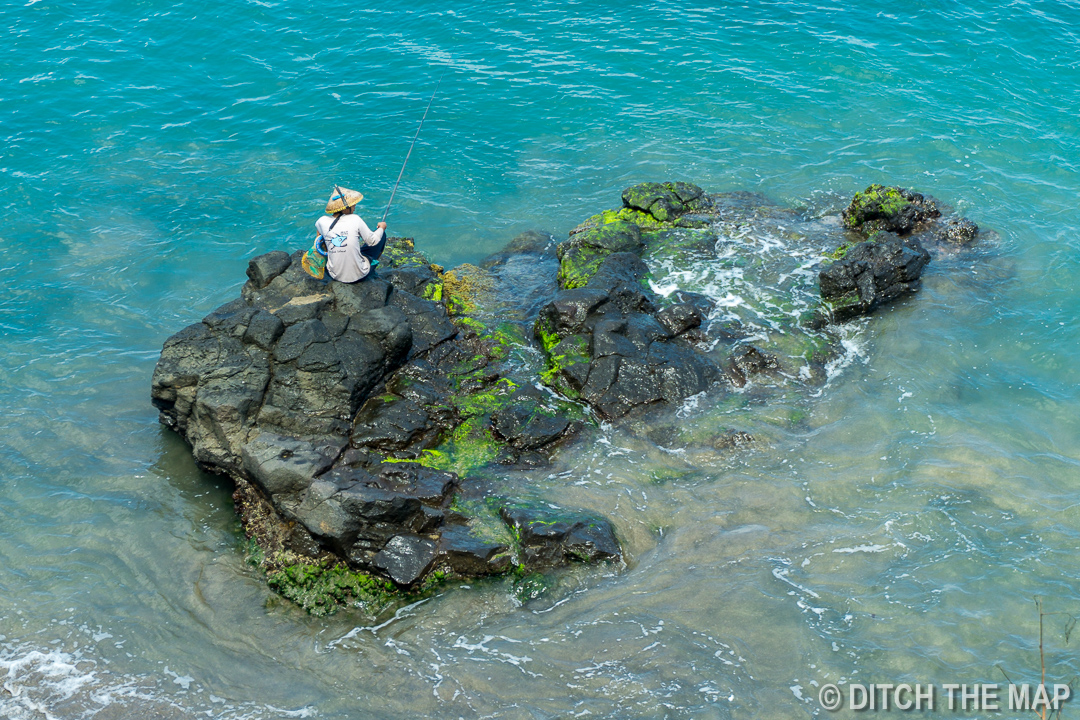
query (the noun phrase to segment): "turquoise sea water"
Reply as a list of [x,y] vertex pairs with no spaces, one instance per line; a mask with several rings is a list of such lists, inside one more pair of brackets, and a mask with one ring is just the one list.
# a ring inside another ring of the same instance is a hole
[[[859,4],[787,2],[712,6],[695,3],[432,3],[356,5],[285,2],[30,2],[3,8],[0,100],[0,715],[15,718],[213,717],[790,718],[817,714],[817,684],[829,682],[995,682],[1038,675],[1038,595],[1050,611],[1080,614],[1080,398],[1079,168],[1080,4],[1069,2]],[[597,508],[613,519],[628,552],[625,570],[567,572],[551,599],[520,608],[499,582],[457,588],[373,625],[350,613],[315,620],[278,601],[244,563],[226,481],[199,473],[182,441],[160,427],[148,397],[151,373],[164,338],[235,296],[254,254],[304,246],[333,182],[363,190],[367,218],[379,216],[431,90],[441,75],[442,85],[390,215],[391,226],[445,266],[479,260],[525,229],[543,229],[561,237],[584,217],[617,204],[621,188],[642,180],[686,179],[714,191],[751,190],[822,216],[872,181],[910,186],[955,206],[989,232],[972,253],[934,258],[919,295],[851,329],[848,364],[793,423],[761,412],[761,442],[743,456],[692,466],[612,430],[532,483],[539,495]],[[1048,670],[1066,681],[1080,670],[1056,616],[1046,624]]]

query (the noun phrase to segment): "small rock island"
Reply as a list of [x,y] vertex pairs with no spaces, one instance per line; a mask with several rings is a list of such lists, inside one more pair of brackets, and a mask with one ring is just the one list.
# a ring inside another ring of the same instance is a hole
[[[354,285],[314,279],[302,270],[299,253],[271,252],[251,259],[240,297],[167,339],[153,376],[152,397],[162,423],[185,439],[202,469],[227,476],[235,483],[234,501],[255,558],[273,588],[312,613],[331,612],[344,603],[376,610],[395,596],[419,593],[446,578],[530,573],[574,562],[622,562],[616,528],[588,509],[533,503],[493,491],[492,474],[509,468],[542,466],[599,420],[647,426],[650,415],[697,396],[705,403],[756,382],[765,388],[819,387],[840,344],[834,327],[920,289],[920,274],[932,258],[925,246],[961,246],[975,241],[979,229],[967,219],[945,216],[934,199],[900,188],[874,185],[857,194],[840,216],[810,217],[751,193],[709,194],[692,183],[641,183],[622,192],[622,207],[587,218],[560,244],[544,233],[526,232],[480,263],[447,270],[433,263],[407,238],[392,238],[375,273]],[[703,277],[732,279],[753,291],[737,308],[680,281],[688,267],[711,268]],[[709,442],[715,448],[735,447],[746,434],[727,432],[712,438],[676,437],[675,442]],[[740,240],[748,227],[777,239],[766,252]]]

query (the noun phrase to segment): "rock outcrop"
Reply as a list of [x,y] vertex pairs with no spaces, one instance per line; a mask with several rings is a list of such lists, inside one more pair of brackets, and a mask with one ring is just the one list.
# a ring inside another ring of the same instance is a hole
[[935,200],[904,188],[872,185],[865,190],[856,194],[849,205],[842,213],[842,219],[845,227],[859,232],[870,233],[878,231],[885,231],[905,235],[909,234],[928,221],[942,216]]
[[932,237],[939,242],[963,245],[973,242],[978,232],[978,226],[966,218],[953,218],[940,230],[937,221],[942,215],[936,199],[903,188],[872,185],[856,195],[842,213],[842,223],[856,236],[841,244],[830,256],[833,261],[819,271],[820,296],[828,303],[833,321],[843,321],[872,311],[920,288],[921,273],[931,258],[918,236]]
[[904,295],[919,290],[922,270],[930,260],[930,255],[916,238],[901,238],[895,234],[883,232],[877,234],[872,241],[864,241],[849,247],[843,256],[822,270],[819,277],[821,296],[832,304],[833,316],[838,320],[845,320],[871,311]]
[[[898,188],[868,187],[843,213],[846,234],[746,193],[708,195],[698,186],[677,182],[639,184],[622,193],[623,207],[590,217],[558,245],[545,233],[525,233],[487,260],[446,271],[417,252],[410,239],[392,238],[376,272],[360,283],[343,284],[307,276],[296,253],[271,252],[251,260],[240,296],[166,340],[153,379],[152,397],[162,423],[184,437],[201,467],[233,478],[237,508],[274,588],[313,611],[373,593],[424,587],[433,577],[526,573],[571,562],[621,561],[621,552],[612,523],[584,509],[557,507],[494,491],[493,470],[539,466],[596,420],[637,422],[648,412],[709,396],[718,404],[733,388],[817,386],[839,344],[821,319],[845,320],[915,290],[930,256],[914,233],[935,231],[952,244],[970,242],[978,228],[962,218],[940,230],[936,201]],[[753,444],[745,431],[721,428],[699,442],[725,452]],[[746,227],[763,226],[762,246],[747,241]],[[784,232],[803,245],[786,249],[774,239]],[[806,267],[821,258],[819,291]],[[825,258],[820,237],[838,248]],[[695,272],[703,279],[696,285],[682,280]]]
[[[528,377],[513,379],[503,370],[515,345],[527,347],[526,322],[554,290],[557,267],[551,238],[535,235],[520,238],[503,257],[490,259],[489,270],[470,266],[446,273],[415,251],[409,239],[395,239],[376,275],[352,285],[311,278],[303,270],[298,256],[275,251],[251,260],[241,296],[167,340],[153,378],[152,397],[163,423],[184,436],[202,468],[231,476],[237,485],[237,504],[251,533],[265,546],[268,570],[276,572],[281,564],[343,562],[351,569],[383,576],[399,587],[415,587],[435,571],[470,576],[539,569],[575,560],[620,560],[618,545],[611,523],[582,511],[521,507],[520,501],[489,496],[483,480],[468,473],[489,463],[544,462],[540,453],[580,425],[581,412],[565,408],[527,384]],[[469,314],[503,283],[525,304],[520,327],[511,320],[493,331]],[[520,534],[524,512],[533,524],[557,527],[566,512],[580,519],[563,533]],[[528,262],[533,271],[547,264],[550,289],[537,282],[523,292],[518,265]]]

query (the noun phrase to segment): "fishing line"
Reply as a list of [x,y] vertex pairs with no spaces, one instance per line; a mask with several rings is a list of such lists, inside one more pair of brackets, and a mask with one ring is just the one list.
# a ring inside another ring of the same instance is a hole
[[396,181],[385,211],[382,220],[385,223],[391,205],[403,175],[406,166],[414,146],[431,107],[444,75],[440,78],[433,92],[410,147]]

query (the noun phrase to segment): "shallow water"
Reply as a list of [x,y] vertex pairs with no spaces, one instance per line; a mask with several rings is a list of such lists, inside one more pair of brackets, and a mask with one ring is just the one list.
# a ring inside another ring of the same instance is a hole
[[[297,3],[81,3],[76,10],[49,0],[4,9],[7,53],[0,57],[0,333],[0,715],[16,718],[277,717],[802,717],[817,714],[817,684],[829,682],[1002,682],[1002,673],[1031,681],[1038,671],[1036,595],[1050,611],[1080,613],[1078,476],[1077,181],[1080,6],[1073,2],[919,3],[904,8],[785,2],[734,7],[650,3],[633,9],[560,3],[313,6]],[[848,354],[821,396],[731,407],[731,424],[760,438],[745,452],[687,457],[606,427],[536,478],[507,478],[561,504],[591,506],[612,518],[628,552],[626,568],[563,573],[552,593],[521,608],[501,580],[459,587],[372,624],[354,613],[314,619],[277,600],[244,563],[226,482],[198,472],[183,442],[160,427],[149,401],[150,376],[164,338],[236,295],[248,258],[270,249],[303,247],[333,181],[362,189],[368,219],[378,217],[434,83],[446,73],[389,220],[444,266],[480,259],[525,229],[565,233],[638,180],[685,178],[714,191],[749,189],[822,217],[871,181],[908,185],[950,203],[994,234],[969,254],[937,255],[918,295],[846,331]],[[1067,680],[1079,671],[1056,616],[1046,624],[1049,674]]]

